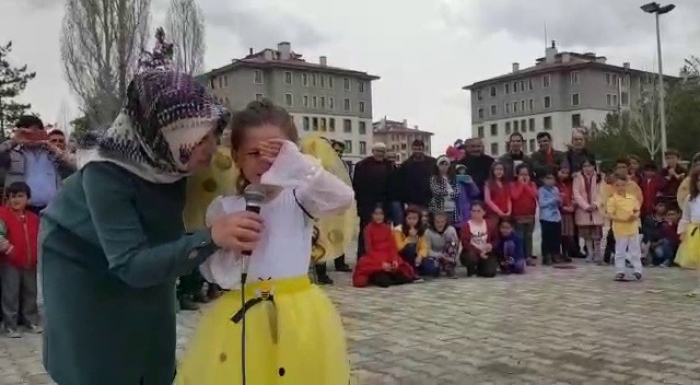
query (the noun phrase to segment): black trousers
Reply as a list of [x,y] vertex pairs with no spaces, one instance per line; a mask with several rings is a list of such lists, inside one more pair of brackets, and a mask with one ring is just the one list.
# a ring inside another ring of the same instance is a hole
[[615,249],[615,238],[611,227],[606,236],[606,247],[604,251],[604,262],[609,263],[610,263],[612,254],[614,253]]
[[540,220],[541,230],[541,252],[543,257],[550,256],[561,255],[562,237],[562,233],[561,222],[553,222]]
[[398,285],[410,283],[414,280],[396,273],[392,274],[387,272],[377,272],[379,273],[372,274],[369,278],[370,283],[377,286],[382,287],[388,287],[392,285]]
[[494,253],[489,253],[486,258],[482,258],[479,254],[465,249],[460,256],[460,263],[467,268],[468,276],[476,275],[480,277],[491,278],[496,276],[499,265],[498,257]]

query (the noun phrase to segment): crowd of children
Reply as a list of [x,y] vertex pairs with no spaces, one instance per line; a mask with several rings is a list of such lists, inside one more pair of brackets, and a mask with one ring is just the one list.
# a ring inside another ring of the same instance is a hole
[[[613,262],[615,269],[615,280],[642,279],[644,265],[667,267],[678,265],[691,268],[700,267],[700,205],[698,178],[700,171],[700,155],[693,160],[695,166],[690,174],[678,163],[678,153],[669,150],[666,157],[666,167],[659,171],[653,162],[642,166],[639,159],[634,157],[618,160],[613,171],[608,174],[598,173],[594,159],[582,159],[580,171],[572,174],[566,162],[539,174],[539,180],[534,180],[526,163],[517,164],[511,179],[507,174],[505,164],[494,162],[490,171],[490,177],[483,186],[483,202],[475,199],[479,192],[470,180],[468,171],[463,167],[450,170],[447,161],[439,164],[438,179],[431,181],[432,185],[440,184],[457,208],[446,212],[407,207],[404,222],[393,229],[386,221],[381,206],[375,210],[374,222],[367,226],[364,239],[368,252],[359,257],[353,281],[356,286],[401,284],[420,281],[422,277],[456,277],[459,265],[466,267],[468,276],[494,277],[498,272],[522,274],[537,258],[533,249],[533,234],[537,217],[541,230],[541,260],[543,265],[570,263],[582,240],[588,261],[600,265]],[[633,269],[629,277],[627,268]]]

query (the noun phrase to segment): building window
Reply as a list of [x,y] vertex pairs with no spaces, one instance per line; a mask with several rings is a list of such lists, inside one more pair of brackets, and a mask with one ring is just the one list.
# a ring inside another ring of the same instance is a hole
[[[320,121],[320,131],[322,132],[326,132],[327,130],[326,122],[326,118],[321,118]],[[320,78],[323,79],[323,77]]]
[[606,105],[608,106],[612,106],[612,94],[606,94]]
[[348,98],[344,99],[344,111],[350,111],[351,109],[350,99],[346,99]]
[[623,84],[628,87],[632,86],[631,85],[631,78],[630,74],[625,74],[624,77]]
[[533,91],[534,89],[534,83],[532,79],[528,79],[528,87],[529,91]]
[[212,90],[216,89],[216,78],[212,77],[210,80],[210,87]]
[[519,121],[515,120],[517,121],[513,121],[513,132],[519,132]]
[[496,124],[491,124],[490,127],[490,135],[493,136],[497,136],[498,134],[498,125]]
[[477,100],[481,101],[483,99],[482,90],[480,89],[476,91]]
[[302,85],[304,86],[308,86],[308,74],[304,73],[302,75]]
[[302,98],[303,102],[303,106],[305,107],[309,107],[309,97],[306,95],[305,94]]
[[506,122],[505,125],[505,133],[506,135],[510,135],[511,133],[511,122]]
[[317,96],[312,96],[312,106],[313,108],[317,108],[318,104],[318,100]]
[[223,78],[221,77],[218,78],[219,88],[222,88],[223,86]]
[[328,87],[332,89],[333,87],[334,89],[334,78],[331,76],[329,76],[328,79]]
[[629,105],[629,93],[624,91],[622,91],[620,97],[620,101],[621,105],[625,106]]
[[263,76],[262,71],[258,70],[255,70],[254,73],[254,83],[257,84],[263,84]]
[[581,115],[579,114],[572,114],[572,128],[581,127]]
[[534,99],[529,99],[529,110],[532,111],[534,110]]
[[284,73],[285,83],[286,84],[291,85],[292,83],[292,73],[287,71],[287,72]]
[[579,84],[579,77],[580,73],[577,71],[575,71],[571,73],[571,84]]
[[313,73],[315,74],[312,74],[311,82],[313,87],[316,87],[317,83],[317,74]]
[[286,93],[285,96],[285,105],[288,107],[292,107],[293,105],[293,97],[291,93]]
[[318,131],[319,129],[319,122],[317,117],[313,117],[312,120],[312,131]]
[[359,102],[358,105],[359,112],[364,113],[365,111],[365,103],[363,102]]
[[573,95],[572,93],[572,106],[579,106],[580,102],[580,96],[578,93],[574,93]]
[[616,94],[607,94],[606,97],[606,101],[608,106],[613,107],[617,107],[618,105],[618,95]]
[[254,95],[256,96],[255,97],[256,101],[262,101],[264,97],[264,95],[259,93]]
[[619,105],[619,98],[617,94],[613,94],[612,97],[613,105],[616,107],[620,106]]
[[344,133],[351,133],[352,131],[352,120],[348,119],[344,119],[343,122],[343,129]]
[[326,105],[326,98],[325,96],[321,96],[320,99],[320,107],[323,109],[325,109]]
[[329,131],[331,132],[335,132],[335,118],[329,118]]
[[542,76],[542,80],[543,88],[548,88],[550,85],[551,78],[549,74]]
[[359,93],[364,93],[365,91],[365,82],[363,81],[359,81],[358,84],[358,89]]
[[545,96],[544,99],[544,108],[546,109],[551,108],[551,97],[549,96]]
[[482,138],[483,139],[485,135],[484,131],[484,127],[483,126],[479,126],[478,128],[477,126],[477,134],[478,138]]
[[477,115],[479,119],[483,119],[484,117],[484,110],[483,108],[479,108],[477,114]]
[[528,122],[530,132],[534,132],[535,130],[535,120],[534,118],[530,118]]
[[523,80],[521,81],[520,82],[520,88],[521,92],[525,92],[526,90],[525,85],[525,81]]
[[491,117],[492,116],[498,115],[497,114],[497,107],[496,105],[492,105],[490,108]]
[[309,131],[310,127],[310,121],[309,117],[305,117],[307,116],[303,117],[303,130],[305,131]]
[[519,92],[518,89],[518,84],[520,84],[516,81],[517,82],[513,82],[513,93],[515,93]]
[[513,111],[514,113],[518,113],[518,103],[517,101],[513,103]]
[[350,91],[351,89],[351,84],[349,79],[347,78],[343,78],[344,88],[345,91]]
[[496,97],[497,95],[496,87],[494,86],[493,85],[490,89],[490,93],[491,97]]
[[320,86],[321,88],[325,88],[325,81],[326,77],[323,75],[319,75]]
[[333,97],[329,97],[329,109],[332,110],[334,109],[334,99]]
[[506,94],[510,94],[510,83],[505,83],[504,86],[504,93]]
[[506,102],[504,107],[505,111],[506,114],[510,114],[511,112],[511,104],[507,102]]
[[532,154],[533,153],[536,151],[536,140],[534,139],[530,139],[529,142],[529,150]]
[[349,153],[353,153],[352,145],[352,141],[350,140],[346,140],[344,141],[345,145],[345,152]]
[[360,135],[364,135],[367,133],[366,126],[366,122],[362,121],[360,121],[359,124],[359,133]]
[[367,151],[366,146],[366,142],[364,141],[360,141],[359,144],[360,146],[359,151],[360,155],[366,155]]
[[551,130],[552,128],[552,118],[551,116],[547,116],[543,118],[543,126],[544,130]]
[[613,74],[612,77],[612,85],[617,87],[619,83],[619,78],[617,74]]
[[499,151],[498,144],[499,143],[491,143],[491,155],[493,156],[497,156]]
[[522,112],[526,111],[526,104],[525,100],[522,100],[521,103],[521,111],[524,111]]

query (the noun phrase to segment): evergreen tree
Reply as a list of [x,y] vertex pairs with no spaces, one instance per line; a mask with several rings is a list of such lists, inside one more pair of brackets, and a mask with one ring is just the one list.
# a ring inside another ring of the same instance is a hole
[[6,129],[10,128],[21,115],[27,114],[27,110],[31,109],[31,104],[25,104],[17,103],[14,99],[23,92],[28,82],[36,77],[36,72],[28,72],[27,65],[16,67],[12,66],[8,60],[8,57],[12,50],[12,42],[8,42],[5,46],[0,46],[0,138],[4,139],[6,135]]

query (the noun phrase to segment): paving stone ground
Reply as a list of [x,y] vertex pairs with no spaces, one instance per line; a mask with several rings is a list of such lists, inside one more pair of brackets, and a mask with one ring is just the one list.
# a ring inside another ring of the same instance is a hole
[[[326,289],[342,314],[347,331],[351,360],[361,385],[499,384],[596,384],[605,385],[700,384],[700,300],[683,296],[696,282],[694,273],[677,269],[648,269],[642,282],[617,283],[612,281],[612,268],[590,266],[580,263],[572,270],[537,267],[530,269],[525,276],[498,277],[493,279],[465,278],[454,280],[443,279],[400,287],[356,289],[350,286],[348,274],[331,273],[337,284]],[[34,335],[13,341],[0,335],[0,385],[29,384],[50,384],[40,364],[40,338]],[[182,313],[178,318],[179,348],[183,347],[196,324],[199,313]]]

